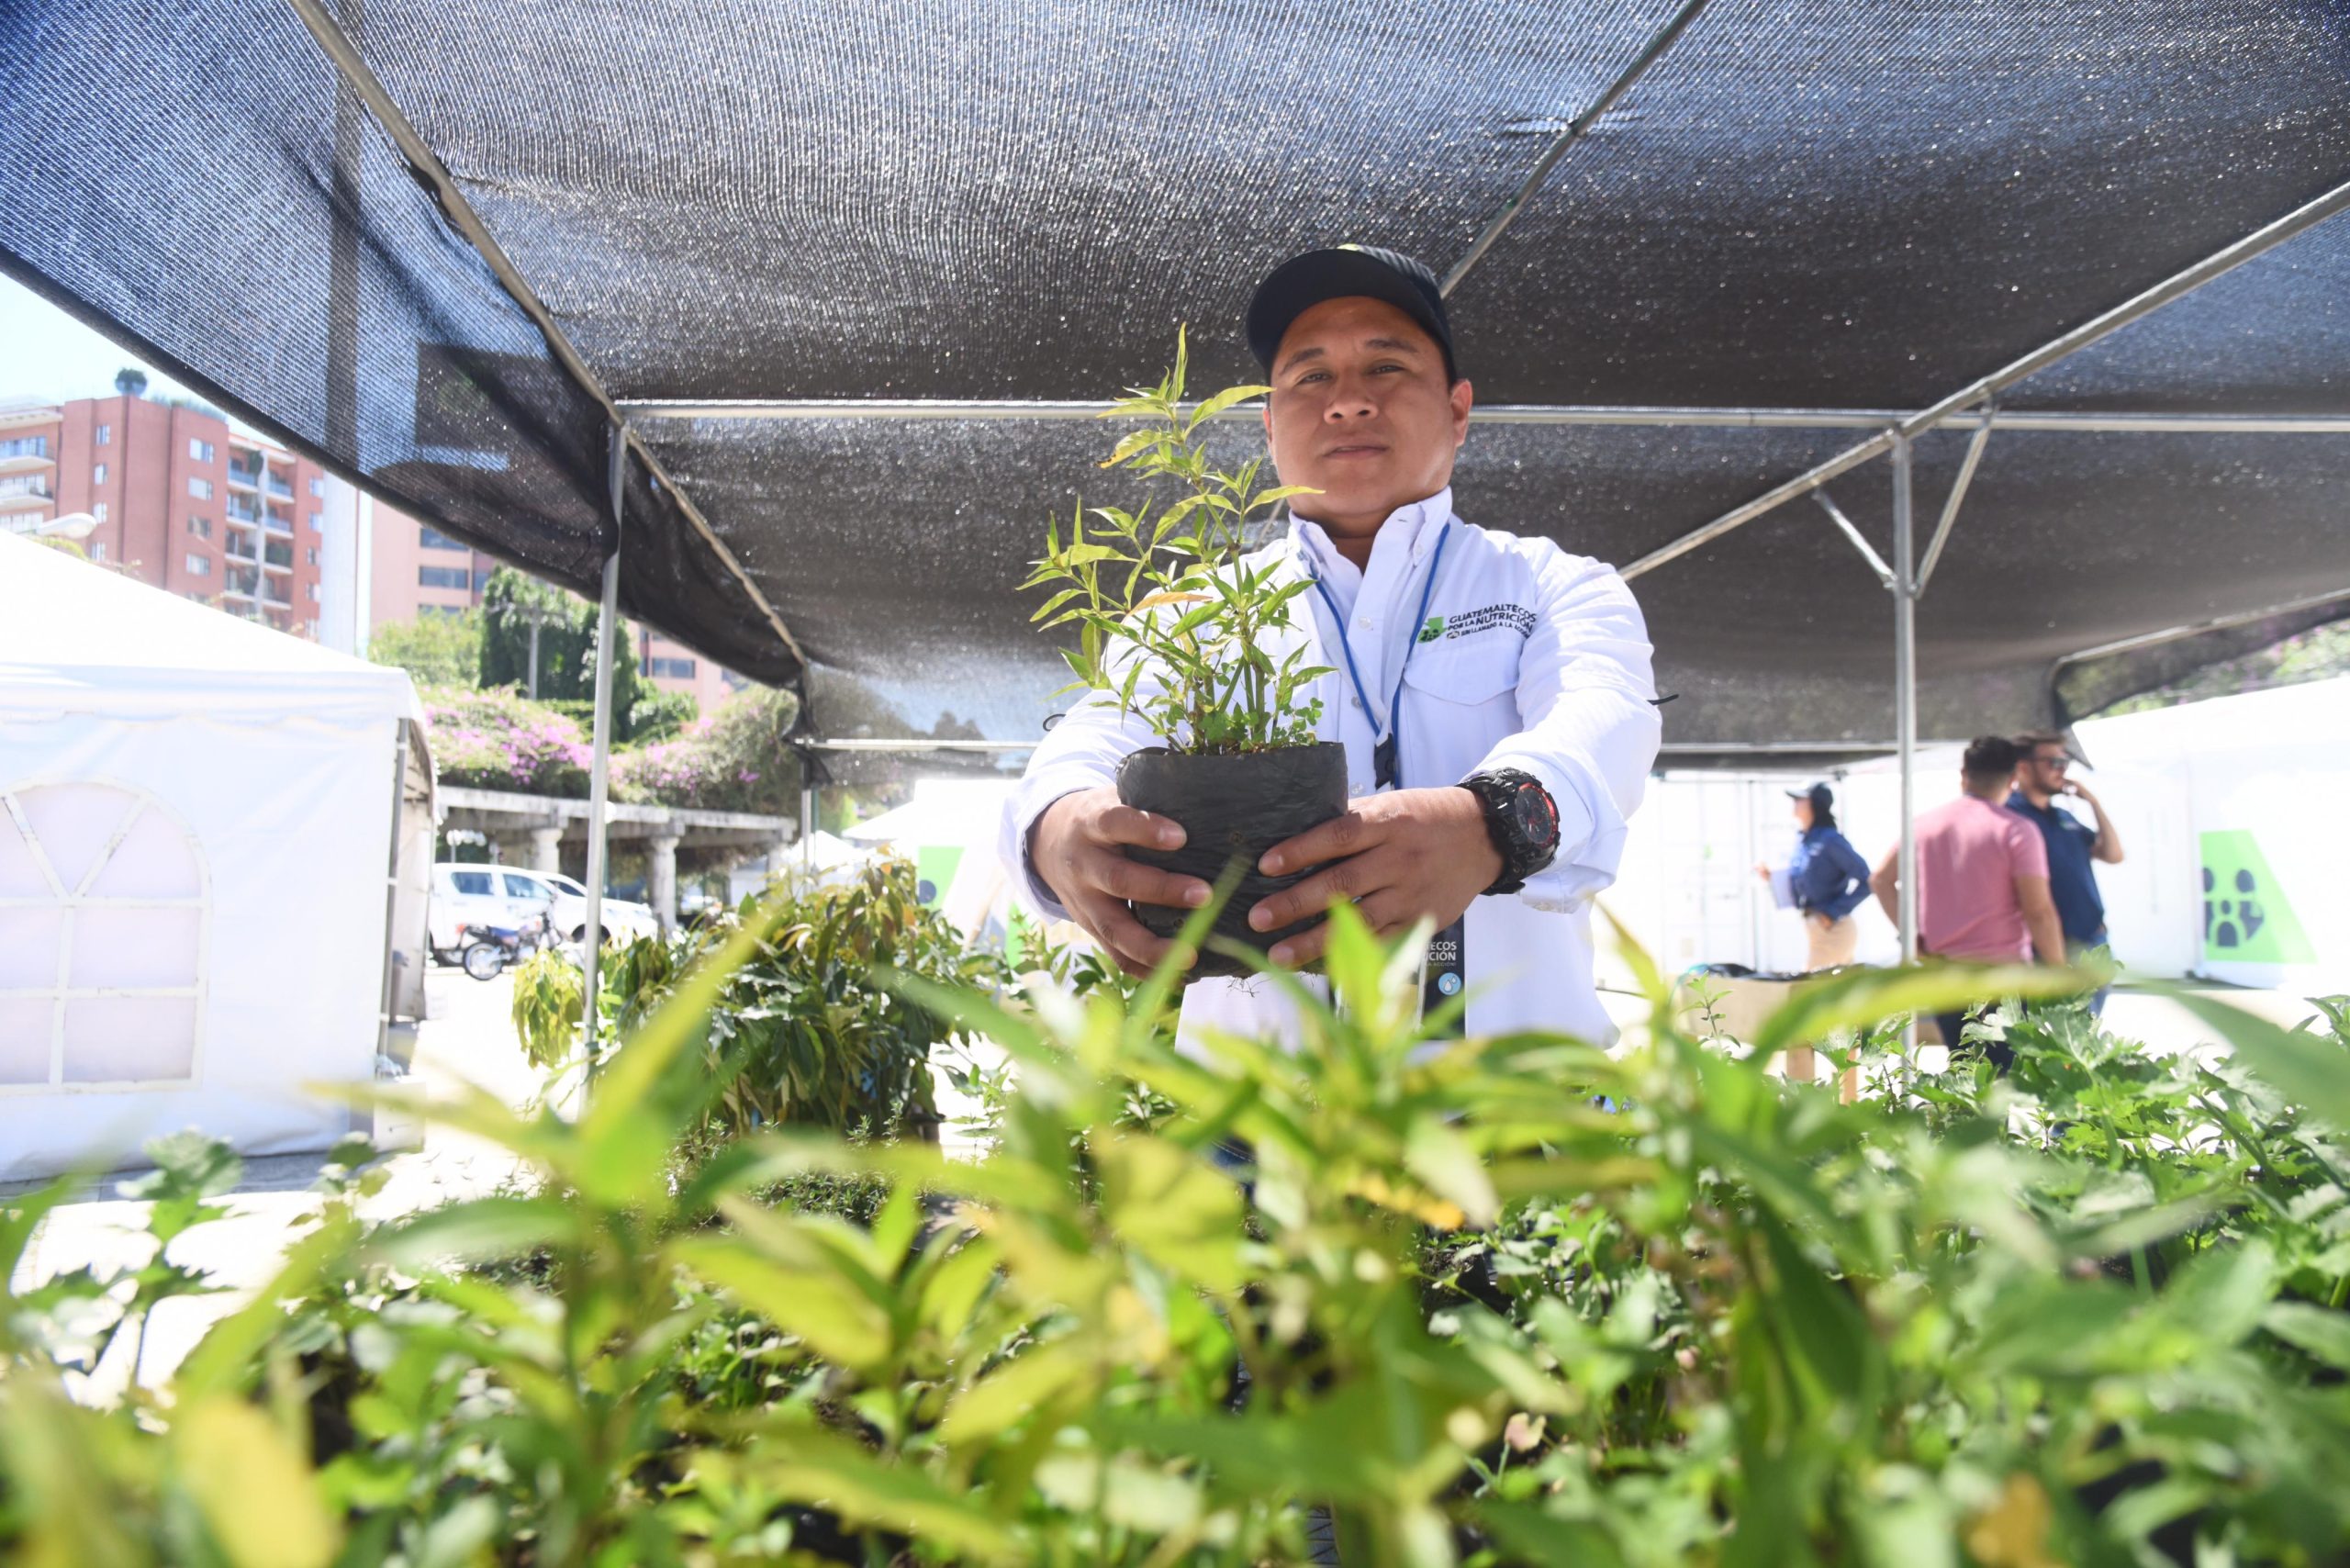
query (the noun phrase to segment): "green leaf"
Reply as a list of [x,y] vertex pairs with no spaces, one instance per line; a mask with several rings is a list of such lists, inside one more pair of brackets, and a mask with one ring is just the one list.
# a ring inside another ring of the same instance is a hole
[[1460,1208],[1469,1225],[1481,1229],[1494,1223],[1499,1204],[1490,1175],[1470,1144],[1453,1128],[1433,1115],[1416,1117],[1406,1136],[1404,1158],[1405,1168],[1437,1194]]
[[180,1410],[174,1418],[173,1437],[182,1479],[229,1562],[241,1568],[324,1568],[333,1558],[341,1537],[339,1524],[325,1506],[313,1475],[296,1445],[260,1407],[232,1397],[218,1394]]
[[1269,394],[1272,388],[1269,386],[1243,385],[1226,388],[1199,404],[1185,426],[1187,433],[1227,409],[1250,398]]
[[991,1371],[954,1400],[939,1425],[938,1437],[950,1446],[964,1447],[993,1439],[1036,1409],[1051,1405],[1072,1388],[1093,1382],[1097,1376],[1097,1357],[1078,1340],[1066,1338],[1024,1352]]
[[2350,1372],[2350,1314],[2299,1302],[2277,1302],[2268,1306],[2261,1318],[2261,1326],[2278,1338],[2337,1369]]
[[1111,468],[1125,463],[1164,439],[1162,432],[1148,428],[1129,432],[1117,442],[1110,456],[1099,465],[1102,468]]
[[688,1271],[724,1289],[773,1325],[800,1338],[828,1360],[862,1373],[875,1373],[889,1361],[893,1347],[890,1317],[855,1279],[842,1271],[839,1258],[797,1234],[798,1221],[776,1215],[774,1226],[762,1226],[756,1249],[749,1239],[733,1237],[687,1237],[672,1244],[672,1253]]
[[580,1212],[575,1205],[556,1199],[488,1196],[432,1210],[379,1231],[369,1240],[368,1255],[412,1271],[453,1262],[470,1263],[520,1257],[544,1247],[576,1244],[580,1237]]
[[2350,1133],[2350,1051],[2314,1034],[2287,1029],[2185,988],[2164,988],[2170,998],[2218,1032],[2246,1068],[2294,1103],[2332,1124],[2338,1130]]
[[2029,1001],[2074,996],[2095,989],[2110,978],[2107,971],[2090,967],[1991,966],[1930,962],[1888,969],[1857,969],[1803,984],[1757,1028],[1751,1059],[1757,1069],[1774,1053],[1788,1047],[1817,1042],[1840,1029],[1869,1026],[1898,1014],[1947,1012],[2012,995]]
[[829,1433],[799,1428],[761,1432],[745,1465],[783,1495],[797,1501],[831,1509],[850,1525],[878,1528],[909,1535],[934,1548],[994,1561],[1030,1561],[1018,1538],[960,1493],[949,1491],[914,1465],[883,1462],[864,1449]]

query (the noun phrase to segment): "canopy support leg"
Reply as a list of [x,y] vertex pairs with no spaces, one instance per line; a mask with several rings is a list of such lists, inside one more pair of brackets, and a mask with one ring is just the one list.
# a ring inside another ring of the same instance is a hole
[[588,1082],[592,1083],[598,1063],[599,962],[602,945],[601,904],[607,870],[607,824],[612,722],[612,662],[615,656],[626,443],[625,427],[616,423],[611,429],[609,481],[614,531],[612,549],[604,561],[595,658],[593,734],[587,853],[585,928],[583,934],[583,1046]]
[[[1902,963],[1917,962],[1919,890],[1915,827],[1914,775],[1917,737],[1917,690],[1915,659],[1915,611],[1919,590],[1915,569],[1912,504],[1912,447],[1908,436],[1897,433],[1892,442],[1894,576],[1897,747],[1898,756],[1900,830],[1897,871],[1897,917]],[[1917,1045],[1915,1017],[1905,1031],[1905,1050],[1914,1053]]]
[[802,868],[812,873],[814,846],[813,838],[817,789],[812,767],[803,760],[800,813]]

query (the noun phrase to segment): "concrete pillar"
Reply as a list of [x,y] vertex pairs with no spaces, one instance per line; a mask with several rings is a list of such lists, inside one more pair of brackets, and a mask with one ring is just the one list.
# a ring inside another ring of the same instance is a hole
[[680,840],[680,834],[666,825],[647,840],[649,902],[665,930],[674,929],[677,920],[676,852]]
[[543,873],[554,874],[560,872],[560,842],[564,829],[558,821],[549,824],[535,825],[530,829],[532,846],[532,868]]

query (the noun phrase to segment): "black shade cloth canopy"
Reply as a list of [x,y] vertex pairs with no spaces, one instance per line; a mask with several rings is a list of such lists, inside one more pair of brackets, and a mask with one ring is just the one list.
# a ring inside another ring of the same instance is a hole
[[[1100,399],[1157,374],[1189,321],[1201,387],[1251,377],[1237,320],[1251,284],[1288,254],[1340,240],[1394,246],[1444,269],[1471,248],[1568,122],[1630,66],[1676,7],[1663,0],[1337,4],[1331,0],[853,0],[815,9],[743,4],[347,0],[325,12],[450,182],[438,187],[286,0],[205,0],[130,9],[17,0],[0,58],[0,267],[433,526],[590,595],[612,540],[610,403],[642,399]],[[1914,411],[2350,180],[2350,10],[2334,0],[2150,0],[2129,6],[1715,0],[1551,172],[1449,300],[1463,367],[1486,404]],[[1066,420],[666,419],[645,411],[625,465],[621,583],[625,610],[748,676],[786,684],[811,660],[857,675],[918,724],[1032,739],[1060,675],[1012,591],[1051,510],[1113,497],[1092,465],[1106,432]],[[1946,736],[2049,720],[2231,651],[2249,632],[2073,656],[2175,628],[2277,610],[2289,629],[2349,609],[2350,538],[2336,495],[2350,433],[1995,431],[1919,615],[1920,733]],[[1892,737],[1889,596],[1816,506],[1794,503],[1639,577],[1676,749],[1879,745]],[[2333,218],[2002,394],[2006,409],[2350,415],[2350,218]],[[1628,564],[1853,442],[1854,430],[1479,425],[1454,481],[1460,515]],[[1871,463],[1829,489],[1888,556],[1886,468]],[[1919,442],[1919,543],[1958,468],[1963,430]],[[452,191],[503,255],[475,243]]]

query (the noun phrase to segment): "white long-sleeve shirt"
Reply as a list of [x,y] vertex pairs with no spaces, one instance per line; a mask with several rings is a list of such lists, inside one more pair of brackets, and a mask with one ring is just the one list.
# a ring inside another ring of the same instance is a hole
[[[1310,648],[1305,664],[1333,666],[1303,695],[1322,701],[1319,736],[1346,745],[1351,795],[1373,793],[1373,754],[1400,678],[1399,788],[1438,787],[1499,767],[1517,767],[1542,781],[1559,810],[1561,838],[1556,859],[1517,892],[1474,899],[1463,927],[1469,1030],[1482,1035],[1539,1027],[1606,1042],[1615,1032],[1595,992],[1589,902],[1614,880],[1628,819],[1639,801],[1661,738],[1644,620],[1626,584],[1610,566],[1568,554],[1551,542],[1473,527],[1452,516],[1449,488],[1392,513],[1377,533],[1367,566],[1358,573],[1315,522],[1293,518],[1286,536],[1248,558],[1319,578],[1346,622],[1340,627],[1318,590],[1292,599],[1292,634]],[[1161,743],[1112,698],[1097,692],[1075,706],[1040,745],[1003,813],[1000,850],[1012,880],[1049,920],[1068,914],[1026,861],[1027,836],[1038,815],[1064,794],[1113,783],[1117,764],[1132,751]],[[1286,1039],[1292,1030],[1288,1003],[1274,989],[1248,980],[1201,980],[1185,989],[1184,1030],[1205,1025]],[[1440,537],[1445,541],[1425,619],[1413,623]],[[1373,706],[1367,710],[1348,674],[1342,640]]]

